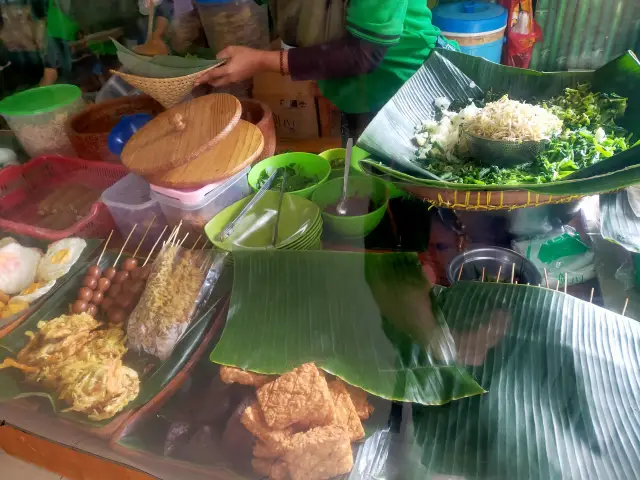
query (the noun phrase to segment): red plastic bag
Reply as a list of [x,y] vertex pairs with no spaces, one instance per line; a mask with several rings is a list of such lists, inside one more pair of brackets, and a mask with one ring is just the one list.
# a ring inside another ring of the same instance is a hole
[[507,27],[507,41],[503,53],[503,64],[521,68],[528,68],[530,63],[534,44],[543,38],[542,30],[533,17],[533,10],[531,0],[502,0],[502,5],[509,10],[509,19]]

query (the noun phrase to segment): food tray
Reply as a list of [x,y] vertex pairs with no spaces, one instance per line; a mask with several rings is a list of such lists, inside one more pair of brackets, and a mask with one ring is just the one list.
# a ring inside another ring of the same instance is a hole
[[[41,408],[48,413],[54,411],[60,422],[69,424],[100,438],[108,439],[116,430],[136,409],[150,401],[168,386],[177,373],[183,368],[201,344],[210,327],[211,312],[220,310],[221,297],[217,294],[211,296],[199,309],[199,316],[191,323],[188,331],[177,345],[171,356],[164,362],[146,356],[126,354],[125,363],[133,366],[137,371],[146,371],[140,382],[140,394],[127,408],[110,419],[99,421],[92,421],[82,414],[73,412],[64,413],[60,412],[67,404],[57,404],[57,400],[43,391],[24,383],[22,373],[14,369],[0,370],[0,401],[14,401],[17,395]],[[87,270],[81,269],[53,295],[43,303],[41,307],[12,332],[0,341],[0,361],[16,352],[26,344],[25,331],[37,331],[37,323],[42,320],[49,320],[68,312],[68,306],[74,301]],[[102,269],[112,265],[118,253],[106,252],[100,265]],[[43,403],[42,397],[51,401],[51,404]],[[149,364],[154,366],[148,369]]]
[[252,190],[247,181],[247,175],[252,167],[248,166],[241,172],[228,179],[207,186],[199,189],[192,189],[180,190],[151,185],[151,197],[158,202],[163,213],[170,225],[175,226],[182,221],[182,225],[186,230],[197,234],[202,232],[203,226],[222,210],[236,202],[250,195]]
[[[76,262],[72,266],[68,273],[56,280],[55,286],[42,297],[30,304],[28,308],[10,317],[4,319],[0,319],[0,340],[16,328],[33,313],[50,297],[80,270],[85,270],[88,266],[90,261],[97,256],[96,250],[103,240],[89,239],[85,248]],[[23,246],[34,247],[46,252],[49,243],[41,240],[14,235],[10,235],[15,239]]]
[[[161,234],[166,224],[165,217],[158,201],[151,197],[149,183],[138,175],[130,173],[103,192],[101,199],[109,210],[122,237],[126,238],[136,224],[137,226],[130,239],[131,245],[137,245],[141,240],[147,229],[151,225],[142,247],[149,250]],[[155,220],[150,224],[155,215]]]
[[123,456],[134,459],[150,459],[156,461],[160,460],[164,463],[192,471],[211,475],[212,471],[208,468],[170,457],[161,457],[147,451],[128,448],[118,442],[130,432],[147,419],[157,414],[160,410],[169,400],[175,392],[179,390],[189,377],[191,372],[201,358],[210,351],[215,337],[222,329],[226,320],[229,303],[229,297],[227,297],[221,310],[214,314],[213,324],[201,344],[183,368],[159,394],[124,421],[111,437],[110,442],[111,449]]
[[94,202],[85,216],[78,221],[70,221],[68,225],[60,229],[53,229],[35,226],[41,218],[38,214],[38,204],[54,191],[72,186],[82,186],[103,191],[128,174],[126,168],[121,165],[87,161],[63,156],[52,155],[38,157],[21,166],[11,166],[0,171],[0,229],[10,233],[21,234],[51,241],[71,236],[88,237],[106,237],[115,225],[105,205],[98,201]]

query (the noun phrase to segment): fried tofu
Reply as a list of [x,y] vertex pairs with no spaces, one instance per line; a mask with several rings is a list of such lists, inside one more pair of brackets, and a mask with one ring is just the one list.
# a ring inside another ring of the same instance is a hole
[[295,425],[301,428],[330,425],[335,422],[335,408],[324,376],[312,362],[301,366],[258,389],[257,396],[266,424],[272,429],[283,429]]
[[276,455],[282,455],[287,447],[289,441],[294,431],[290,428],[278,430],[269,428],[265,421],[258,404],[255,402],[245,409],[241,417],[241,422],[249,432],[261,441]]
[[272,480],[288,480],[289,478],[288,471],[286,465],[280,460],[260,458],[253,458],[252,464],[254,471],[260,475],[267,476]]
[[223,382],[228,384],[237,383],[258,388],[273,380],[272,376],[258,374],[233,367],[221,366],[220,369],[220,376]]
[[350,441],[357,441],[364,438],[365,433],[361,421],[344,382],[338,378],[328,383],[335,407],[336,415],[336,419],[335,424],[346,429],[349,435]]
[[323,427],[317,427],[305,432],[295,434],[291,440],[291,446],[283,458],[292,480],[326,480],[350,472],[353,467],[353,455],[348,434],[343,428],[334,425]]
[[279,451],[270,447],[268,444],[262,441],[258,441],[253,449],[253,453],[254,457],[270,459],[277,458],[283,454],[284,448]]
[[346,388],[349,393],[353,403],[358,415],[361,420],[367,420],[374,410],[374,407],[370,405],[367,399],[367,394],[365,391],[345,383]]

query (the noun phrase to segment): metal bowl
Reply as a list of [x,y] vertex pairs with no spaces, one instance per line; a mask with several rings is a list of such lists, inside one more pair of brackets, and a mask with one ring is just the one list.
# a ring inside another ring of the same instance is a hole
[[512,267],[515,263],[515,279],[520,284],[526,284],[537,285],[542,283],[542,277],[533,263],[513,250],[499,247],[482,247],[468,250],[459,254],[451,260],[447,268],[447,276],[450,284],[454,284],[458,279],[460,268],[464,264],[460,280],[472,281],[481,279],[483,266],[485,270],[485,281],[497,281],[498,271],[502,272],[499,279],[510,283]]
[[471,154],[477,162],[489,166],[495,166],[503,168],[507,168],[532,162],[536,159],[537,155],[546,149],[549,143],[547,140],[537,141],[529,141],[517,142],[488,139],[463,131],[464,135]]

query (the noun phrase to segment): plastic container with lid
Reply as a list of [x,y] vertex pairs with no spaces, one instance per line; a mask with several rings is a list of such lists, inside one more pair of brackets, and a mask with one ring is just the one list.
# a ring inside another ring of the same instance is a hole
[[262,49],[266,48],[269,42],[268,23],[268,16],[266,7],[258,5],[254,0],[195,0],[204,30],[210,47],[217,53],[228,46],[237,45]]
[[129,245],[137,245],[143,237],[145,231],[155,215],[156,217],[143,244],[144,249],[150,249],[162,232],[167,223],[159,203],[151,197],[149,183],[140,176],[133,174],[129,174],[103,192],[101,200],[109,210],[121,235],[126,238],[136,223],[137,226],[129,241]]
[[205,224],[221,211],[227,207],[251,194],[252,190],[248,183],[247,176],[251,166],[227,179],[198,189],[188,190],[179,190],[151,185],[151,196],[158,201],[165,216],[170,225],[174,226],[183,221],[181,230],[190,231],[200,234]]
[[462,52],[471,55],[485,58],[496,63],[500,63],[501,55],[508,15],[507,9],[497,4],[478,1],[465,1],[439,5],[433,9],[432,23],[440,29],[445,37],[458,43]]
[[27,153],[32,157],[48,154],[59,154],[73,157],[75,153],[65,130],[65,124],[70,117],[84,108],[85,104],[81,90],[73,85],[61,84],[27,90],[8,97],[0,101],[0,113],[5,119]]

